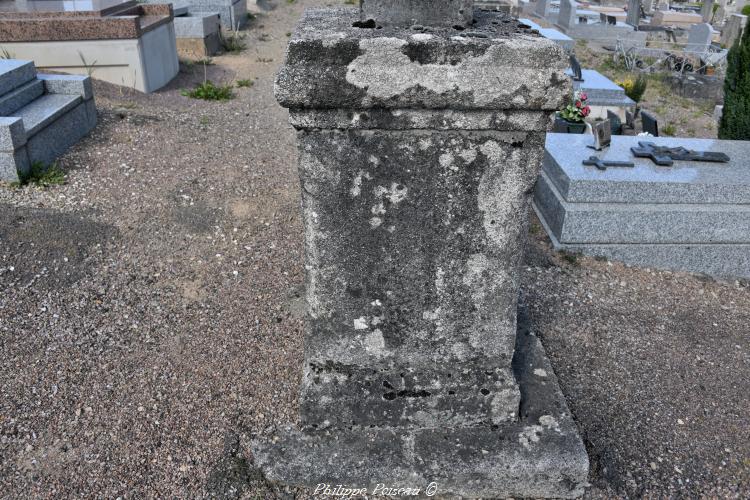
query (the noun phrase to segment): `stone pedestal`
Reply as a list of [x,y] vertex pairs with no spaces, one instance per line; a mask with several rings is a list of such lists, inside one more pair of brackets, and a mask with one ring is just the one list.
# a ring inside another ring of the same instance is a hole
[[537,175],[550,116],[571,94],[564,52],[553,43],[497,12],[477,11],[465,25],[410,26],[391,12],[383,17],[364,9],[308,10],[291,40],[275,89],[279,103],[288,108],[298,136],[306,248],[307,325],[299,426],[253,444],[254,458],[270,480],[315,487],[325,483],[372,490],[376,484],[424,489],[434,481],[438,495],[575,497],[582,494],[589,466],[584,448],[544,353],[535,337],[517,334],[518,266],[522,258],[530,194]]

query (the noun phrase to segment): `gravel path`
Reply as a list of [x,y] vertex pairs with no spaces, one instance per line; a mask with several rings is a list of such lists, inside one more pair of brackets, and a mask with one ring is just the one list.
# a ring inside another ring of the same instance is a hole
[[[253,467],[248,445],[251,434],[268,432],[296,418],[302,347],[302,234],[294,141],[285,110],[278,107],[272,95],[273,77],[301,8],[323,2],[281,3],[252,23],[245,53],[218,57],[204,70],[215,82],[254,78],[254,87],[235,90],[237,98],[222,104],[185,99],[179,90],[203,79],[203,66],[188,67],[169,88],[146,97],[98,81],[95,89],[101,122],[95,131],[61,159],[68,183],[50,188],[0,189],[0,498],[273,497],[285,493],[266,486]],[[537,226],[525,270],[524,304],[535,332],[542,337],[588,444],[593,469],[589,496],[747,496],[750,491],[750,366],[750,299],[747,284],[714,282],[692,276],[625,268],[620,265],[552,254]]]

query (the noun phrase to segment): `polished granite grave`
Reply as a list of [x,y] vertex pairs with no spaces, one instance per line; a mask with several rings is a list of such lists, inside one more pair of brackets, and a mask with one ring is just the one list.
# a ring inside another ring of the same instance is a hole
[[[610,148],[598,153],[588,147],[593,138],[589,135],[547,134],[542,172],[535,188],[534,207],[555,248],[608,258],[639,266],[689,271],[727,278],[737,277],[750,278],[750,170],[746,165],[750,154],[750,142],[658,137],[654,138],[614,136]],[[672,167],[658,166],[649,158],[635,158],[630,149],[645,140],[667,147],[683,146],[688,149],[726,153],[731,159],[727,164],[698,161],[675,161]],[[634,168],[612,168],[602,171],[593,166],[584,166],[581,161],[595,154],[605,160],[634,162]]]
[[0,64],[0,180],[8,182],[22,181],[30,172],[34,164],[49,165],[61,154],[92,130],[97,122],[97,115],[90,78],[76,75],[48,75],[38,74],[32,61],[1,59]]

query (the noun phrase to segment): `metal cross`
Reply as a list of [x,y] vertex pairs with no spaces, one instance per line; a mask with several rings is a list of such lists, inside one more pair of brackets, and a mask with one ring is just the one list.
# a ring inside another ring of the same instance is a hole
[[583,161],[583,165],[594,166],[598,169],[603,171],[607,169],[607,167],[623,167],[630,168],[634,167],[634,163],[630,162],[622,161],[613,161],[603,160],[595,156],[592,156],[587,159]]
[[631,147],[631,152],[637,157],[649,158],[658,165],[663,166],[673,166],[673,160],[695,161],[716,162],[727,162],[731,160],[725,153],[717,152],[709,152],[689,150],[681,146],[675,147],[657,146],[651,142],[639,142],[639,147]]

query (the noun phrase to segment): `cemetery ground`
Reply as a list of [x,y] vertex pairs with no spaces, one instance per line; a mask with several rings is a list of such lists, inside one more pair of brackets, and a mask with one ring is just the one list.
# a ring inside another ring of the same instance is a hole
[[[204,65],[188,67],[169,87],[151,95],[136,94],[97,81],[95,93],[100,116],[98,128],[59,160],[67,182],[49,187],[0,187],[0,497],[176,497],[269,498],[310,493],[268,486],[253,468],[248,442],[253,434],[271,434],[296,418],[302,360],[303,252],[294,135],[272,93],[274,75],[301,9],[321,2],[280,3],[249,26],[246,51],[217,57],[204,70],[215,83],[254,79],[251,88],[234,88],[235,98],[221,103],[188,99],[179,92],[203,80]],[[638,268],[554,251],[533,215],[529,250],[523,267],[522,322],[542,339],[587,446],[592,470],[587,497],[746,497],[750,488],[750,331],[750,283],[737,281],[721,282],[702,276]]]

